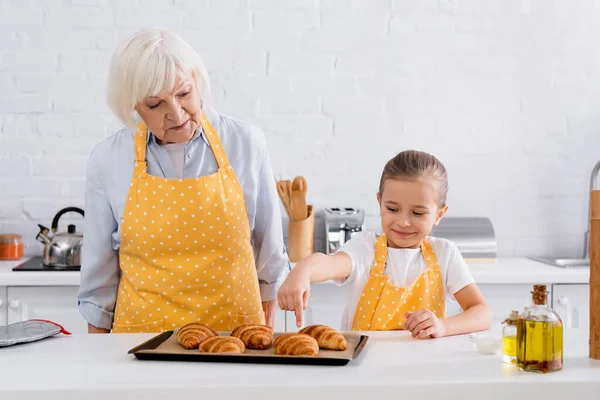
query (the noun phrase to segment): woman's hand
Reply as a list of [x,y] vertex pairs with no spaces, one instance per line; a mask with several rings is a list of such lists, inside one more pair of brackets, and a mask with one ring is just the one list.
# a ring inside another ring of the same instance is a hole
[[276,309],[275,304],[275,300],[271,300],[267,301],[263,301],[262,303],[262,307],[265,315],[265,321],[266,325],[272,327],[270,328],[274,328],[274,321]]
[[88,332],[89,334],[106,333],[110,333],[110,330],[108,329],[102,328],[98,328],[88,323]]
[[303,312],[307,306],[310,293],[310,275],[307,270],[298,265],[291,270],[286,279],[280,288],[278,294],[279,307],[283,310],[294,311],[296,316],[296,323],[297,327],[302,327],[302,322]]
[[404,330],[410,331],[413,337],[419,339],[436,338],[446,336],[446,327],[444,321],[440,319],[431,311],[427,309],[421,309],[415,312],[407,312],[406,315],[407,319],[404,325]]

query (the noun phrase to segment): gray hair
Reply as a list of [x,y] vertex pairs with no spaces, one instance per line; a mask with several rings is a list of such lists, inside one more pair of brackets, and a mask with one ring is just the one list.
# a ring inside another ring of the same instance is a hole
[[211,102],[211,91],[207,72],[201,57],[180,36],[165,28],[147,28],[137,32],[122,42],[116,49],[112,57],[108,74],[107,103],[109,107],[118,118],[127,126],[133,129],[137,126],[135,107],[144,97],[153,96],[165,91],[173,90],[178,77],[183,78],[187,77],[195,79],[203,105]]

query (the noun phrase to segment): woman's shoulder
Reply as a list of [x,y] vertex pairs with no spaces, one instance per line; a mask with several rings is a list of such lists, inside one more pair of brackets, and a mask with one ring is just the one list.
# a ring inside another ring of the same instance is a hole
[[216,112],[213,109],[211,112],[214,118],[218,120],[218,127],[215,127],[223,140],[235,142],[247,148],[266,148],[265,137],[264,133],[261,128],[253,124],[229,115]]
[[117,171],[123,167],[122,163],[124,159],[128,161],[134,157],[134,134],[133,130],[126,128],[122,128],[97,144],[93,149],[90,155],[88,163],[88,173],[90,169],[98,171]]
[[105,158],[114,156],[117,153],[123,151],[133,152],[133,147],[134,131],[128,128],[122,128],[97,144],[92,151],[91,158]]

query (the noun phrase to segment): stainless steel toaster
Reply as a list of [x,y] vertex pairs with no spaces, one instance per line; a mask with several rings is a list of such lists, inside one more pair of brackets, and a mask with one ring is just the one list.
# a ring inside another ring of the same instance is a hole
[[325,222],[326,254],[332,254],[336,252],[343,246],[345,242],[351,239],[351,237],[365,229],[365,220],[364,211],[360,209],[348,207],[335,207],[331,208],[325,208],[324,218]]

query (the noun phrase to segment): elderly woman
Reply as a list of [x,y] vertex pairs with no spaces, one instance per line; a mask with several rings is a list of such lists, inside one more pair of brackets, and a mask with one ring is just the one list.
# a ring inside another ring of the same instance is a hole
[[209,324],[217,330],[228,331],[242,323],[273,324],[276,293],[290,266],[284,247],[278,199],[266,144],[262,132],[254,126],[217,113],[210,108],[210,88],[207,74],[200,56],[176,34],[164,29],[147,29],[134,34],[116,49],[110,66],[107,97],[109,106],[116,116],[127,126],[97,146],[90,157],[87,174],[85,208],[86,212],[80,289],[78,296],[80,313],[89,322],[89,333],[161,332],[197,321]]

